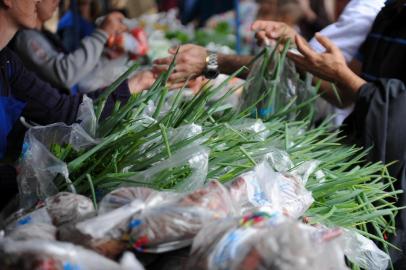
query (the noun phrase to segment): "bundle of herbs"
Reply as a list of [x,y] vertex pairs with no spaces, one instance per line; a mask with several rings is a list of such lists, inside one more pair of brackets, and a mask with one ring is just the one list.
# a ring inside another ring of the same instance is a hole
[[[307,187],[313,194],[315,202],[306,214],[310,223],[322,223],[333,226],[340,226],[358,231],[371,239],[380,241],[387,250],[386,234],[395,232],[396,198],[401,192],[393,188],[394,179],[389,176],[386,165],[365,163],[365,150],[341,144],[340,134],[332,131],[327,123],[315,128],[311,128],[316,88],[298,77],[283,78],[293,73],[285,68],[287,45],[282,52],[265,50],[260,54],[261,71],[249,80],[247,84],[255,86],[246,88],[255,98],[246,101],[239,111],[224,104],[228,96],[234,94],[236,88],[230,90],[221,98],[212,103],[211,98],[227,85],[229,80],[216,87],[208,84],[195,96],[189,100],[184,98],[183,89],[168,97],[167,79],[173,68],[173,63],[168,72],[161,75],[148,92],[135,95],[124,105],[117,104],[111,116],[102,121],[100,117],[107,97],[137,66],[133,67],[115,82],[96,103],[97,128],[96,133],[98,144],[79,151],[68,145],[53,145],[52,152],[66,163],[72,184],[77,192],[92,196],[95,202],[97,191],[107,192],[123,185],[141,185],[160,190],[173,189],[180,191],[190,191],[212,179],[217,179],[224,183],[232,180],[255,167],[258,163],[278,149],[286,152],[292,163],[288,168],[279,169],[276,161],[275,169],[287,172],[307,167],[312,162],[317,161],[317,168],[308,171]],[[60,177],[57,181],[59,190],[67,189],[71,184]],[[287,80],[301,86],[301,90],[295,93],[289,92],[291,83],[280,83]],[[153,113],[146,113],[146,108],[151,104],[155,105]],[[239,74],[243,68],[229,78]],[[271,81],[266,84],[262,79]]]

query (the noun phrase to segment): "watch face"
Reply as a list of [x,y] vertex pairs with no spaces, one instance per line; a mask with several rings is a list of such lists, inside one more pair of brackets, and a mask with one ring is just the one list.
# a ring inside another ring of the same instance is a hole
[[218,70],[216,69],[211,69],[207,70],[205,74],[206,78],[211,79],[212,79],[216,78],[219,74]]

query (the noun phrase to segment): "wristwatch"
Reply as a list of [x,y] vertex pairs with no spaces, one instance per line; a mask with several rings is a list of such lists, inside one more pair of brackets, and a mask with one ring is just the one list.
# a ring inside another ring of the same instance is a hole
[[218,64],[218,57],[216,52],[212,51],[208,51],[207,53],[206,62],[206,68],[204,72],[204,76],[208,79],[215,79],[219,75]]

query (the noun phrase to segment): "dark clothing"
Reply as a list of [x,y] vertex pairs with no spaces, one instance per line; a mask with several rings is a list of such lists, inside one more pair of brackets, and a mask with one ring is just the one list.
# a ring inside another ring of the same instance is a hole
[[357,57],[363,64],[363,77],[369,81],[376,80],[379,78],[396,78],[406,83],[406,6],[399,5],[395,2],[393,0],[392,3],[386,5],[378,15],[375,21],[372,29],[363,45],[361,46],[360,51]]
[[[406,109],[406,88],[402,81],[394,79],[386,80],[382,79],[374,83],[369,83],[363,86],[360,90],[354,112],[345,121],[344,133],[349,139],[351,144],[354,143],[365,148],[372,147],[368,155],[368,161],[375,162],[381,161],[386,164],[396,161],[399,161],[388,168],[390,175],[396,178],[395,188],[406,191],[406,131],[405,127]],[[404,251],[403,255],[399,252],[392,250],[391,256],[396,269],[405,269],[400,267],[406,265],[406,233],[405,229],[406,221],[406,211],[402,210],[399,214],[397,220],[397,234],[391,242]],[[405,195],[399,196],[398,206],[402,206],[406,205]]]
[[16,172],[14,167],[9,165],[0,165],[0,188],[1,186],[0,193],[0,211],[13,199],[18,192],[18,189],[16,179]]
[[[8,91],[8,95],[17,101],[25,104],[21,114],[26,120],[42,125],[46,125],[58,122],[63,122],[67,124],[71,124],[75,122],[78,109],[82,101],[82,95],[73,96],[63,93],[41,80],[33,73],[27,70],[17,56],[10,50],[10,49],[6,48],[0,51],[0,67],[6,67],[11,69],[10,77],[3,73],[0,73],[0,84],[7,87]],[[21,150],[26,129],[17,118],[13,126],[6,139],[7,142],[5,160],[11,163],[16,160]],[[106,117],[112,110],[116,101],[126,102],[130,96],[127,82],[124,82],[108,99],[101,117]],[[1,176],[0,181],[1,185],[0,190],[2,198],[11,194],[15,194],[16,182],[10,181],[14,176],[14,172],[7,167],[1,166],[0,171]],[[97,91],[88,96],[92,98],[96,98],[100,95],[101,91]],[[2,128],[4,123],[0,123],[0,128]]]
[[[406,110],[406,1],[389,1],[378,15],[370,33],[360,50],[360,57],[363,63],[363,76],[366,80],[372,82],[365,85],[360,89],[354,111],[344,123],[344,133],[350,139],[350,143],[355,143],[365,148],[371,148],[367,159],[372,162],[381,161],[386,164],[396,161],[398,162],[389,167],[389,173],[398,180],[395,187],[406,192],[406,130],[405,126]],[[403,249],[403,253],[391,249],[391,257],[396,269],[405,269],[406,263],[406,210],[401,210],[397,217],[397,235],[390,240],[396,246]],[[399,196],[398,207],[406,206],[405,195]]]

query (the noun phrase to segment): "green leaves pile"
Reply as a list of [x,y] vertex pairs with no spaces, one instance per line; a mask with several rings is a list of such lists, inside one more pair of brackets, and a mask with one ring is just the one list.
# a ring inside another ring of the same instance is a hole
[[[311,128],[314,94],[309,94],[310,98],[300,103],[297,95],[285,103],[280,100],[276,107],[274,98],[287,88],[281,89],[277,83],[272,83],[270,89],[257,89],[257,99],[238,110],[226,105],[224,101],[236,91],[238,87],[227,91],[223,97],[213,102],[212,98],[227,85],[230,79],[217,86],[205,85],[200,93],[190,99],[185,98],[182,90],[169,96],[166,82],[173,65],[168,72],[160,76],[148,92],[134,96],[124,105],[117,104],[111,116],[104,120],[99,119],[107,97],[137,66],[134,66],[116,82],[96,103],[96,114],[98,118],[97,136],[101,143],[78,153],[71,148],[53,147],[68,165],[71,180],[79,193],[95,196],[95,190],[109,191],[121,185],[143,185],[158,189],[168,189],[187,190],[193,187],[193,181],[216,179],[225,182],[232,180],[242,173],[250,170],[268,154],[278,149],[286,151],[296,168],[316,159],[319,163],[317,170],[309,176],[307,187],[313,194],[315,202],[307,214],[311,223],[319,222],[353,229],[372,239],[382,242],[386,249],[389,245],[385,240],[385,234],[395,232],[395,216],[398,210],[395,206],[396,196],[402,192],[393,188],[395,180],[388,175],[387,168],[381,164],[370,164],[365,162],[366,151],[355,147],[342,145],[339,132],[333,132],[327,123],[315,128]],[[261,54],[257,61],[264,63],[258,76],[269,76],[272,82],[282,82],[286,48],[281,55],[275,51]],[[265,120],[253,119],[252,116],[258,116],[258,103],[277,108],[264,116]],[[306,93],[315,93],[315,89],[309,85]],[[154,107],[151,113],[145,113],[152,103]],[[59,189],[68,188],[61,180]],[[293,120],[291,115],[300,116]],[[254,87],[264,87],[263,83]],[[242,69],[232,76],[237,76]],[[271,58],[272,65],[267,64]],[[293,80],[300,81],[298,76]]]

